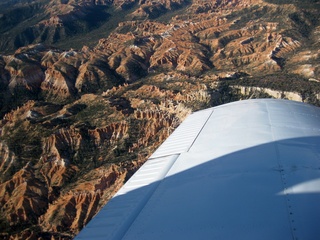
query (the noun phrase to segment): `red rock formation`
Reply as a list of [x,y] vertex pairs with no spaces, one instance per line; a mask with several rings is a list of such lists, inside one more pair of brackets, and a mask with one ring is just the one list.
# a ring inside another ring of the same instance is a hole
[[28,63],[21,60],[12,56],[8,57],[5,57],[6,64],[5,69],[10,77],[9,88],[12,90],[16,88],[23,88],[27,90],[35,91],[38,90],[40,85],[44,79],[44,75],[42,70],[39,65],[33,64]]
[[118,140],[126,137],[128,133],[128,124],[125,122],[121,122],[119,123],[114,123],[106,127],[92,130],[89,130],[88,133],[90,137],[97,147],[105,144],[107,142],[108,145],[116,143]]
[[161,15],[169,10],[173,10],[183,6],[187,4],[187,1],[183,0],[167,1],[169,0],[161,0],[156,2],[151,0],[140,0],[139,3],[140,7],[134,12],[132,14],[133,18],[141,18],[139,19],[148,18],[155,18]]
[[71,152],[76,151],[81,143],[82,138],[81,135],[78,130],[74,129],[60,129],[54,134],[47,138],[45,142],[44,143],[43,152],[47,157],[42,160],[44,161],[59,160],[67,156],[65,152],[65,155],[61,155],[65,150],[69,150]]
[[75,83],[75,79],[77,75],[77,69],[72,66],[60,61],[57,61],[52,67],[52,68],[47,69],[45,73],[45,80],[42,82],[41,87],[42,91],[46,92],[51,96],[55,97],[56,98],[67,98],[71,96],[76,92]]
[[57,62],[59,60],[60,52],[52,50],[49,50],[43,57],[41,60],[41,63],[43,67],[48,68],[52,68],[55,62]]
[[37,223],[38,217],[44,213],[47,207],[48,203],[45,197],[48,193],[47,190],[39,179],[37,179],[30,164],[27,164],[25,167],[13,175],[13,176],[10,180],[5,182],[0,185],[0,202],[1,206],[2,216],[12,226],[23,224],[33,224]]
[[[57,29],[57,34],[63,33],[67,21],[81,18],[87,13],[85,9],[101,4],[114,5],[120,15],[122,8],[137,7],[130,11],[129,21],[121,22],[111,34],[101,39],[94,48],[84,47],[80,50],[61,50],[38,45],[20,48],[12,55],[0,56],[0,102],[2,118],[0,125],[0,206],[2,213],[0,219],[4,224],[0,237],[11,239],[61,238],[70,239],[87,223],[125,181],[170,134],[191,111],[211,106],[216,102],[223,102],[230,92],[220,93],[220,80],[230,79],[234,81],[264,79],[265,74],[295,73],[311,79],[315,87],[320,76],[318,44],[319,27],[312,27],[309,17],[292,4],[282,5],[269,4],[261,0],[191,1],[187,6],[185,1],[149,1],[60,0],[50,2],[51,9],[46,12],[51,17],[37,26]],[[168,14],[156,21],[135,19],[148,16],[155,17],[164,13]],[[32,91],[39,93],[32,101],[25,101]],[[305,25],[298,27],[292,16],[297,16]],[[307,26],[309,37],[303,36],[302,26]],[[10,95],[20,88],[24,89],[20,95]],[[173,12],[177,7],[185,7],[180,12]],[[2,102],[12,104],[3,108]],[[17,233],[10,233],[14,227]]]
[[0,170],[1,174],[5,175],[9,175],[10,174],[9,171],[13,166],[12,166],[14,161],[16,161],[15,153],[10,150],[8,146],[5,142],[0,142]]
[[101,59],[94,59],[82,64],[79,68],[79,73],[76,80],[75,85],[79,92],[95,92],[100,91],[104,89],[112,88],[117,81],[120,82],[115,78],[111,72],[111,70],[107,64]]
[[66,232],[76,233],[96,214],[97,210],[101,203],[105,203],[120,187],[126,175],[126,171],[120,171],[118,167],[114,165],[97,169],[84,176],[84,178],[89,177],[95,179],[85,182],[79,182],[76,187],[70,188],[70,190],[65,192],[56,200],[50,204],[45,214],[40,217],[40,223],[45,231],[59,232],[68,231]]

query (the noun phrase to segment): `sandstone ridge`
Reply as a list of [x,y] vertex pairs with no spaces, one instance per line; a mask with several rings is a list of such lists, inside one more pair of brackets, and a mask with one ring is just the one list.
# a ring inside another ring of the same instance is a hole
[[[255,97],[267,97],[288,98],[320,105],[319,28],[318,3],[281,1],[243,0],[214,1],[192,0],[141,1],[125,0],[62,0],[50,1],[50,8],[46,8],[43,0],[29,1],[28,9],[35,14],[31,27],[14,41],[5,41],[0,37],[2,50],[12,44],[12,52],[0,56],[0,239],[72,239],[90,220],[124,183],[191,112],[231,101]],[[16,14],[17,10],[4,13],[0,11],[0,27],[13,24],[4,19],[5,14]],[[75,47],[65,49],[57,47],[61,39],[67,39]],[[24,9],[28,6],[17,1],[12,9]],[[96,42],[88,47],[81,36]],[[26,22],[30,21],[28,14],[20,16]],[[12,29],[22,29],[18,22]],[[69,32],[77,24],[77,32]],[[48,17],[44,18],[40,10],[46,13]],[[93,13],[97,13],[96,19],[92,21]],[[89,34],[82,36],[81,30]],[[55,42],[56,47],[47,44]]]

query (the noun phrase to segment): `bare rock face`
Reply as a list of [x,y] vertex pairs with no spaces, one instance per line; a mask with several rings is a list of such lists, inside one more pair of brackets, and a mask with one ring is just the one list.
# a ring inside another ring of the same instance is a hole
[[187,1],[183,0],[168,1],[164,0],[157,1],[145,0],[140,0],[139,3],[140,7],[134,12],[132,13],[132,17],[135,18],[141,19],[146,18],[154,18],[158,17],[163,14],[169,10],[172,10],[177,9],[187,4]]
[[0,165],[0,170],[1,174],[5,175],[9,175],[10,174],[9,171],[11,170],[8,170],[12,167],[12,163],[16,160],[14,152],[10,151],[9,147],[8,146],[5,142],[1,142],[0,145],[1,160]]
[[[261,36],[265,35],[265,41],[261,43],[256,43],[252,33],[245,31],[236,32],[231,35],[225,36],[219,44],[221,44],[221,50],[213,57],[213,61],[215,61],[215,66],[222,69],[228,67],[232,68],[244,66],[248,72],[263,71],[278,71],[282,69],[284,63],[283,62],[284,57],[288,54],[301,46],[300,42],[289,37],[285,38],[279,34],[275,33],[269,33],[263,29],[257,35]],[[223,62],[224,57],[225,57],[229,60]],[[241,40],[238,42],[234,41],[237,39]]]
[[38,217],[42,215],[47,207],[48,203],[45,197],[48,193],[47,189],[43,185],[41,181],[35,177],[30,165],[26,165],[25,167],[13,175],[12,179],[0,185],[1,207],[1,211],[4,213],[1,220],[4,221],[9,222],[11,227],[17,226],[21,224],[36,224]]
[[119,123],[114,123],[110,125],[103,128],[93,129],[95,130],[89,130],[88,133],[90,137],[96,146],[100,146],[105,144],[106,141],[110,142],[107,144],[114,144],[119,139],[121,139],[127,136],[128,128],[128,124],[125,122],[121,122]]
[[[285,30],[297,25],[297,21],[284,21],[286,16],[293,18],[295,14],[308,24],[312,24],[305,15],[296,13],[297,9],[292,4],[285,7],[277,6],[260,1],[247,1],[215,1],[211,3],[195,1],[188,9],[188,15],[175,16],[170,24],[148,21],[128,21],[119,24],[117,29],[109,37],[100,40],[96,47],[92,50],[77,51],[73,50],[63,52],[51,49],[41,53],[41,65],[33,65],[19,58],[7,60],[4,69],[11,74],[11,89],[22,83],[27,75],[33,87],[40,82],[42,91],[52,97],[61,94],[61,98],[74,97],[79,92],[85,93],[95,92],[99,89],[105,90],[124,81],[133,82],[145,76],[150,72],[159,71],[175,70],[195,74],[200,74],[213,68],[223,71],[240,69],[248,74],[257,74],[270,72],[281,72],[293,53],[302,47],[303,35],[296,32],[288,35]],[[266,13],[270,15],[282,13],[284,24],[270,21],[263,21],[257,17]],[[185,4],[182,0],[178,2],[158,2],[167,9],[171,9],[174,4],[178,6]],[[241,15],[236,15],[238,11],[248,11],[249,7],[253,18],[249,20]],[[140,1],[141,6],[153,6],[152,2],[146,1]],[[208,13],[203,12],[199,7],[205,8]],[[20,64],[26,65],[22,72]],[[15,66],[19,69],[20,73],[15,70]],[[23,57],[28,59],[27,55]]]
[[[119,24],[117,31],[122,32],[114,34],[100,42],[95,50],[106,54],[109,59],[109,64],[113,68],[128,81],[133,81],[150,71],[175,70],[187,72],[200,73],[213,68],[224,71],[228,69],[242,69],[249,74],[253,74],[270,71],[275,72],[282,71],[287,58],[294,52],[302,46],[299,37],[286,36],[283,32],[283,27],[274,22],[264,22],[258,19],[247,21],[233,13],[234,17],[219,17],[217,11],[222,16],[227,16],[231,14],[231,9],[236,12],[248,8],[251,4],[254,14],[260,15],[262,11],[267,11],[271,14],[276,14],[277,10],[283,14],[290,14],[297,10],[292,6],[282,8],[259,1],[219,1],[209,4],[194,3],[189,9],[188,21],[183,17],[176,16],[173,24],[164,24],[147,21],[142,23],[132,21]],[[200,6],[215,12],[199,14],[200,9],[194,9],[195,6]],[[131,33],[123,34],[124,29],[130,29]],[[132,35],[132,31],[140,35]],[[289,22],[286,27],[291,27]]]
[[[0,239],[72,239],[155,150],[191,112],[230,101],[253,96],[252,91],[263,90],[263,98],[267,94],[277,97],[283,96],[319,104],[319,29],[318,4],[300,9],[299,0],[291,4],[271,4],[272,1],[252,0],[207,1],[199,0],[186,1],[182,0],[149,1],[117,0],[56,0],[49,3],[50,8],[44,8],[43,2],[34,1],[49,17],[44,19],[40,13],[37,17],[42,20],[30,28],[29,41],[57,41],[72,34],[68,31],[78,24],[95,34],[85,36],[88,41],[96,40],[95,46],[78,46],[73,49],[64,50],[37,44],[21,47],[12,54],[0,55]],[[69,41],[79,43],[81,34]],[[3,18],[0,17],[0,26],[4,27]],[[32,13],[35,6],[31,4],[29,9]],[[23,42],[21,35],[15,42]],[[93,39],[96,35],[104,38]]]
[[[40,85],[42,82],[44,78],[44,76],[43,72],[39,66],[35,65],[28,65],[30,66],[23,67],[22,70],[18,70],[17,72],[13,71],[11,75],[11,80],[9,84],[9,88],[12,89],[19,87],[21,88],[22,87],[28,90],[38,90]],[[9,72],[11,72],[10,69]]]
[[[46,213],[40,217],[40,223],[45,231],[52,232],[60,232],[67,231],[72,233],[76,232],[84,226],[95,214],[99,206],[101,199],[105,198],[109,199],[111,194],[113,194],[118,190],[125,175],[124,171],[121,172],[117,166],[113,165],[107,168],[101,168],[88,174],[92,177],[96,175],[102,176],[88,182],[78,184],[77,188],[71,188],[68,192],[64,192],[59,198],[50,204]],[[108,194],[104,193],[108,188]]]
[[[33,93],[40,93],[45,99],[49,99],[56,102],[63,102],[67,100],[76,98],[78,94],[89,93],[107,90],[123,82],[123,78],[119,77],[116,73],[100,55],[94,56],[95,54],[86,48],[82,51],[76,51],[72,50],[66,51],[42,47],[40,46],[19,49],[14,55],[5,56],[1,58],[2,78],[1,81],[2,90],[6,91],[7,88],[12,94],[17,91],[21,91],[26,94]],[[135,67],[130,65],[130,70]],[[127,70],[124,74],[127,74]]]
[[85,93],[96,92],[103,89],[107,89],[111,88],[119,82],[112,72],[109,66],[106,62],[101,59],[94,59],[83,64],[79,68],[79,73],[76,79],[75,86],[79,92]]
[[251,5],[261,4],[264,2],[261,0],[239,0],[221,1],[217,0],[205,2],[203,2],[200,0],[196,0],[190,8],[190,11],[194,13],[214,12],[218,12],[229,11],[232,9],[241,9],[247,7]]
[[[44,78],[44,75],[42,70],[40,66],[36,64],[29,64],[24,61],[14,57],[5,57],[5,59],[4,59],[6,63],[4,70],[5,70],[3,74],[6,74],[10,76],[9,87],[9,88],[12,92],[15,88],[25,89],[31,91],[36,91],[38,90],[40,85]],[[6,79],[6,76],[4,76],[4,79]]]
[[73,153],[79,149],[82,140],[80,133],[73,129],[68,130],[66,129],[60,129],[57,133],[53,134],[44,140],[42,154],[41,159],[43,166],[41,171],[46,179],[48,186],[61,186],[65,182],[70,179],[75,172],[76,169],[72,166],[70,160]]
[[45,80],[42,82],[41,87],[42,91],[47,92],[50,97],[57,98],[67,98],[71,96],[76,93],[75,85],[75,81],[74,80],[77,75],[77,69],[72,66],[67,64],[63,62],[56,62],[52,67],[52,68],[47,69],[45,73]]
[[[183,0],[166,0],[156,1],[116,0],[55,0],[48,2],[44,0],[36,0],[25,3],[18,1],[12,1],[2,5],[8,8],[8,11],[3,11],[0,21],[0,25],[8,37],[0,37],[0,50],[13,52],[11,51],[27,45],[42,42],[50,44],[64,43],[68,45],[68,38],[74,36],[79,37],[86,41],[89,35],[98,28],[105,30],[104,25],[110,21],[112,26],[112,21],[119,22],[118,15],[124,11],[129,12],[134,12],[129,17],[134,19],[149,18],[156,18],[171,11],[179,9],[189,4],[189,1]],[[16,30],[12,29],[15,24],[20,26]],[[24,25],[24,21],[30,22],[31,24]],[[19,17],[19,11],[24,13]]]
[[297,54],[290,59],[288,61],[288,65],[291,65],[295,67],[295,71],[294,69],[293,72],[304,77],[309,79],[309,80],[318,82],[320,80],[319,75],[320,65],[316,62],[318,62],[320,57],[319,50],[317,51],[303,51]]
[[146,49],[142,50],[137,49],[134,44],[135,38],[132,34],[119,34],[115,35],[111,35],[108,39],[101,39],[95,49],[96,52],[104,54],[109,60],[108,62],[111,68],[115,70],[117,74],[123,77],[126,81],[131,82],[140,78],[146,75],[147,71],[147,66],[148,62],[145,58],[150,56],[150,49]]

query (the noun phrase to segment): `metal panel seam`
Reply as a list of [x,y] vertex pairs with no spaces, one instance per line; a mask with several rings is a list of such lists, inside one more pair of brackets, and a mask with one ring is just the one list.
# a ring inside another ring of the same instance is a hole
[[[288,197],[286,187],[286,183],[284,173],[284,169],[281,161],[279,157],[280,154],[279,151],[278,145],[275,138],[273,129],[273,125],[270,118],[270,112],[269,108],[268,103],[266,103],[266,107],[267,109],[269,122],[271,126],[271,130],[272,138],[274,145],[274,146],[276,153],[276,158],[278,165],[280,178],[282,185],[282,187],[283,191],[287,194],[284,194],[284,203],[286,207],[287,215],[291,233],[292,237],[292,239],[296,239],[295,236],[294,231],[294,227],[292,226],[292,222],[290,218],[290,209]],[[291,111],[293,110],[286,104],[287,108]]]
[[188,153],[189,151],[193,145],[194,143],[197,139],[204,128],[211,117],[214,111],[214,109],[212,109],[210,114],[207,118],[205,122],[201,128],[198,133],[195,137],[194,139],[187,150]]
[[[128,225],[125,232],[123,232],[122,237],[121,235],[120,239],[123,239],[130,228],[134,222],[135,219],[139,216],[141,212],[152,196],[157,189],[160,183],[161,183],[177,160],[179,158],[180,154],[171,154],[173,155],[171,156],[176,158],[172,161],[171,166],[168,167],[166,172],[164,174],[162,178],[162,179],[157,182],[155,187],[153,188],[151,192],[148,193],[148,195],[140,205],[142,207],[136,211],[136,215],[134,219],[132,219],[132,220]],[[159,157],[162,158],[164,157]]]

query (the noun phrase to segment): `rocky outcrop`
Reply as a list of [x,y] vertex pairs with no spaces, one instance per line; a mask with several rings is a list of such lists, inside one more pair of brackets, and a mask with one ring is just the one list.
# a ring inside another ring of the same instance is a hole
[[151,19],[156,18],[160,16],[170,10],[174,10],[180,8],[185,5],[189,3],[188,2],[184,0],[177,0],[171,1],[161,0],[156,2],[151,0],[140,0],[139,3],[140,7],[135,11],[131,14],[133,18],[143,19],[147,18]]
[[[287,55],[300,47],[301,43],[298,41],[288,37],[284,37],[277,33],[269,33],[265,28],[261,28],[261,31],[242,30],[229,33],[221,38],[217,46],[214,46],[219,49],[212,59],[214,61],[217,68],[224,69],[227,67],[232,68],[243,67],[247,72],[252,73],[259,71],[280,71],[284,66],[284,60]],[[265,41],[258,40],[259,44],[255,41],[255,35],[260,37],[266,35]]]
[[[292,14],[298,10],[292,6],[283,8],[258,1],[233,1],[218,1],[211,4],[205,2],[204,6],[224,16],[208,13],[194,14],[193,6],[202,5],[198,2],[193,3],[189,9],[190,13],[189,20],[184,20],[184,16],[173,18],[174,23],[168,24],[149,21],[129,21],[119,24],[115,32],[105,39],[101,39],[94,49],[84,48],[80,51],[73,50],[67,51],[61,51],[53,49],[43,50],[38,48],[19,50],[19,57],[12,56],[3,58],[4,74],[9,77],[11,91],[18,86],[39,91],[48,99],[61,101],[74,98],[80,94],[104,91],[124,81],[131,83],[145,76],[149,73],[174,70],[194,75],[199,75],[213,68],[220,71],[240,70],[252,75],[264,73],[287,71],[307,77],[317,79],[318,75],[317,65],[308,60],[300,70],[293,67],[294,59],[290,60],[293,53],[299,51],[302,45],[303,36],[298,34],[286,34],[283,28],[292,27],[289,22],[282,26],[275,22],[261,20],[256,17],[250,20],[240,15],[237,15],[237,11],[248,8],[251,3],[252,14],[260,15],[266,12],[271,15],[281,12],[284,16]],[[160,2],[169,9],[172,2]],[[30,63],[29,59],[40,61],[39,64]],[[138,3],[143,5],[152,3],[147,1]],[[233,16],[230,12],[230,8],[234,10]],[[182,1],[176,4],[184,4]]]
[[76,79],[75,86],[79,92],[84,93],[94,93],[103,90],[111,88],[115,85],[121,83],[121,80],[118,80],[113,74],[109,66],[106,62],[101,59],[94,59],[82,64],[79,68],[79,73]]
[[13,56],[11,57],[4,57],[5,65],[3,73],[4,80],[10,78],[8,86],[11,92],[15,89],[24,89],[30,91],[36,92],[39,88],[40,85],[44,78],[44,74],[39,64],[31,64]]
[[55,64],[54,63],[58,62],[60,55],[60,51],[49,50],[49,51],[46,52],[46,53],[41,60],[41,63],[44,68],[53,68],[51,67]]
[[13,227],[23,224],[27,224],[28,225],[37,223],[38,217],[42,215],[47,207],[48,203],[46,197],[48,193],[47,189],[39,179],[37,179],[33,172],[31,164],[27,164],[24,168],[15,173],[10,180],[5,182],[0,185],[0,196],[1,212],[3,213],[0,220],[10,223],[10,226]]
[[320,54],[319,50],[317,51],[303,51],[296,54],[296,55],[289,59],[287,64],[293,68],[294,68],[293,72],[311,80],[320,80],[319,72],[320,68],[320,65],[316,63],[320,58]]
[[39,66],[35,65],[27,65],[27,66],[19,68],[19,70],[17,71],[10,71],[13,69],[8,69],[11,74],[11,77],[9,85],[9,89],[13,90],[14,89],[19,88],[23,88],[27,90],[33,91],[37,91],[42,82],[44,78],[44,76],[43,72]]
[[[173,131],[187,115],[194,111],[240,98],[259,97],[267,94],[277,97],[306,101],[319,104],[319,53],[317,49],[319,36],[318,20],[318,13],[311,9],[300,10],[297,4],[273,4],[260,0],[198,1],[170,0],[160,1],[58,0],[49,2],[50,9],[39,6],[48,16],[34,15],[42,21],[28,29],[29,41],[56,41],[70,35],[69,30],[96,29],[94,34],[86,35],[86,44],[91,43],[90,47],[77,45],[74,49],[64,50],[39,44],[22,47],[12,54],[0,56],[0,177],[1,239],[70,239],[88,222],[122,185]],[[81,43],[81,35],[69,41],[76,44]],[[22,37],[15,42],[22,44]],[[98,41],[95,36],[104,36]],[[103,30],[97,30],[101,24]],[[28,18],[21,16],[26,22]]]
[[225,10],[229,10],[232,8],[242,9],[243,8],[248,7],[251,5],[259,4],[263,4],[263,0],[236,0],[224,1],[216,0],[212,1],[204,2],[200,0],[195,0],[197,1],[193,1],[193,5],[190,9],[191,12],[197,14],[207,12],[220,12]]
[[125,122],[121,122],[119,123],[115,123],[108,126],[104,128],[100,128],[92,130],[89,130],[88,133],[90,137],[96,146],[98,146],[105,145],[108,141],[107,145],[112,145],[114,144],[120,139],[127,137],[128,131],[128,124]]
[[257,92],[262,92],[267,94],[273,97],[274,98],[281,99],[285,99],[302,102],[304,101],[304,99],[301,95],[300,93],[296,92],[281,91],[275,90],[269,88],[255,87],[236,86],[232,86],[236,89],[239,89],[241,94],[245,96],[255,96],[253,95]]
[[45,78],[41,85],[41,90],[43,91],[51,97],[54,98],[62,98],[62,99],[71,97],[71,96],[76,94],[75,81],[75,79],[77,75],[77,69],[72,66],[67,64],[63,62],[56,62],[52,67],[52,68],[47,69],[45,73]]
[[96,213],[101,204],[107,201],[119,188],[124,180],[127,171],[121,171],[115,164],[110,166],[97,169],[86,175],[96,179],[83,183],[79,183],[76,187],[64,192],[60,197],[49,205],[45,214],[40,217],[40,223],[44,230],[50,232],[66,232],[77,233]]
[[[62,102],[68,99],[73,99],[79,94],[90,93],[102,91],[110,88],[123,82],[123,79],[116,74],[109,66],[107,62],[100,56],[91,56],[90,50],[84,48],[84,51],[76,51],[72,50],[63,52],[55,49],[48,48],[38,49],[42,46],[35,46],[35,47],[19,49],[15,55],[3,56],[0,67],[3,68],[1,83],[5,92],[7,88],[12,95],[16,90],[24,94],[39,93],[46,99],[57,102]],[[132,67],[125,73],[132,72]]]
[[13,162],[16,160],[14,152],[11,151],[8,146],[5,142],[0,142],[0,172],[5,176],[10,176],[10,168],[12,168]]

